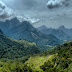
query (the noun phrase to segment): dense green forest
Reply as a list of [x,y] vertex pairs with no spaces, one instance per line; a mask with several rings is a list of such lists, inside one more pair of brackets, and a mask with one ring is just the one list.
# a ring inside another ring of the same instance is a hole
[[27,41],[23,40],[17,40],[10,38],[3,34],[3,33],[0,29],[0,72],[72,72],[72,41],[69,41],[62,44],[54,47],[49,50],[48,50],[44,52],[42,52],[40,51],[40,47],[38,47],[35,43],[31,43]]

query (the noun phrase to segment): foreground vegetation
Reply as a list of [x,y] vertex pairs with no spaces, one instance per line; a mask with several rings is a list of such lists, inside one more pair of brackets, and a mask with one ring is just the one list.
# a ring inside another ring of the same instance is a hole
[[35,43],[31,43],[27,41],[23,40],[15,40],[8,37],[3,34],[1,30],[0,32],[0,72],[72,72],[72,41],[67,42],[57,46],[49,50],[42,53],[41,54],[40,49]]
[[50,50],[40,54],[38,54],[31,56],[27,57],[27,55],[25,58],[25,56],[21,58],[13,59],[15,60],[5,59],[0,59],[0,72],[72,72],[72,41],[68,42],[67,42]]
[[0,72],[33,72],[32,68],[31,67],[26,65],[22,62],[21,61],[19,62],[15,60],[6,60],[2,59],[4,60],[0,61]]
[[37,70],[39,72],[39,71],[44,72],[72,72],[72,41],[68,41],[70,42],[67,42],[58,46],[57,45],[54,49],[53,47],[52,49],[42,53],[42,54],[30,57],[25,63],[29,66],[31,66],[33,70]]

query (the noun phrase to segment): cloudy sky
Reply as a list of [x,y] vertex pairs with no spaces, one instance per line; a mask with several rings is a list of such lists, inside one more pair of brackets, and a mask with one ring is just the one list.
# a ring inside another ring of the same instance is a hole
[[[14,15],[10,13],[14,11],[15,13],[16,14],[21,18],[20,16],[23,16],[25,18],[26,17],[30,19],[27,19],[31,21],[33,26],[36,27],[43,25],[46,25],[48,27],[58,28],[59,26],[64,25],[65,27],[72,28],[72,1],[70,0],[0,0],[1,1],[8,7],[6,8],[5,6],[6,9],[10,9],[8,10],[3,10],[6,11],[2,13],[4,13],[4,15],[0,15],[0,17],[4,18],[4,16],[7,17],[11,16],[9,15],[13,16]],[[1,8],[1,4],[0,7],[0,11],[4,9]],[[6,14],[8,15],[5,15]]]

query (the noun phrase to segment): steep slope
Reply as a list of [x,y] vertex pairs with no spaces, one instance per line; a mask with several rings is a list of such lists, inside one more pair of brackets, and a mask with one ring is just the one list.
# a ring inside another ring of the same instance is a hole
[[43,34],[35,28],[28,22],[26,21],[20,22],[16,19],[18,18],[14,18],[14,19],[6,21],[7,22],[0,22],[0,27],[5,34],[15,39],[23,39],[27,40],[31,42],[36,42],[37,44],[42,46],[42,45],[46,46],[44,45],[56,45],[61,43],[61,41],[54,36],[52,35],[47,35]]
[[58,39],[63,40],[71,40],[71,38],[68,34],[63,31],[65,30],[56,29],[50,28],[46,28],[46,30],[44,26],[44,29],[42,25],[41,27],[38,28],[39,31],[43,33],[48,35],[51,34],[58,38]]
[[12,28],[13,28],[19,25],[20,23],[18,19],[16,18],[12,18],[14,19],[9,20],[11,21],[7,20],[5,22],[1,22],[0,20],[0,29],[5,33],[3,34],[10,35],[12,31],[13,34],[13,32]]
[[8,37],[4,35],[2,31],[0,29],[0,58],[7,58],[11,59],[18,58],[25,56],[30,56],[28,55],[36,54],[40,52],[38,48],[35,43],[31,43],[27,41],[23,40],[15,40]]

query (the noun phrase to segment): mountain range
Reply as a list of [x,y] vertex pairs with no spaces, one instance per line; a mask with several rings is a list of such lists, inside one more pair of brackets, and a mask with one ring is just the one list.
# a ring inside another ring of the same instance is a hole
[[4,33],[6,35],[15,39],[20,40],[18,39],[23,39],[29,41],[30,42],[34,42],[41,46],[48,45],[56,45],[62,43],[62,41],[57,38],[53,35],[51,34],[47,35],[42,33],[37,29],[35,28],[27,21],[20,22],[17,18],[14,18],[10,20],[6,20],[5,22],[0,21],[0,28]]
[[44,25],[37,28],[41,33],[48,35],[51,34],[58,38],[58,39],[66,41],[68,40],[72,40],[72,29],[68,29],[63,26],[60,26],[60,27],[56,29],[52,28],[48,28]]
[[69,29],[64,27],[65,26],[61,26],[57,29],[62,31],[71,37],[72,39],[72,28]]

